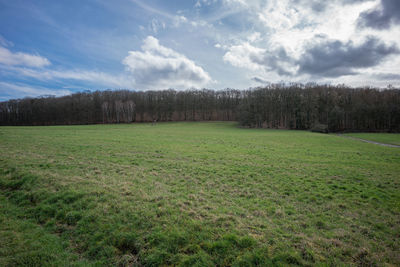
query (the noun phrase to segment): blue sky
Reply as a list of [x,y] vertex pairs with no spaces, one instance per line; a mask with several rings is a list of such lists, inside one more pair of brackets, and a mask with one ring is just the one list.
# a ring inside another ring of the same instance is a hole
[[221,89],[229,87],[241,89],[279,82],[314,82],[360,86],[367,85],[385,87],[389,84],[400,86],[400,0],[335,0],[329,1],[307,0],[170,0],[166,1],[144,0],[29,1],[9,0],[0,0],[0,101],[30,96],[51,95],[63,95],[85,90],[126,89],[144,90],[202,88]]

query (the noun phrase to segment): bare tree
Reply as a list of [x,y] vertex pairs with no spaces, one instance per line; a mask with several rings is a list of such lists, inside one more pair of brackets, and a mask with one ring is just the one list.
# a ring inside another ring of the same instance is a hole
[[315,124],[332,131],[400,131],[400,90],[392,88],[384,90],[369,88],[351,88],[344,86],[334,86],[311,84],[273,84],[266,87],[246,90],[240,90],[228,89],[216,91],[203,89],[199,90],[177,91],[173,90],[136,92],[126,90],[110,91],[83,92],[61,97],[48,96],[11,100],[0,103],[0,125],[45,125],[68,124],[109,123],[118,123],[168,121],[223,120],[228,121],[238,121],[243,125],[249,127],[261,127],[295,129],[311,129]]

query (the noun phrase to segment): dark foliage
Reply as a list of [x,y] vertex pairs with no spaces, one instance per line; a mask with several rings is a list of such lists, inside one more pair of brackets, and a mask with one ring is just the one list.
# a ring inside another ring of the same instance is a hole
[[177,91],[173,90],[137,92],[129,90],[84,92],[62,97],[47,97],[19,99],[0,103],[0,125],[50,125],[75,124],[120,123],[162,121],[239,121],[242,126],[249,127],[293,129],[310,129],[323,132],[342,131],[385,131],[396,132],[400,131],[400,90],[396,89],[352,88],[341,86],[334,86],[310,84],[293,84],[289,86],[279,85],[271,85],[267,87],[245,90],[226,89],[221,91],[207,90],[199,90]]

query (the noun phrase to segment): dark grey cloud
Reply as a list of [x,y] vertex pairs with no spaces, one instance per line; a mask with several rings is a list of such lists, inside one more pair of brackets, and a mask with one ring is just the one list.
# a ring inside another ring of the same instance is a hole
[[374,0],[341,0],[342,3],[347,4],[353,4],[357,3],[370,2]]
[[357,73],[356,69],[371,67],[378,65],[380,63],[386,58],[391,55],[399,54],[400,52],[399,48],[395,44],[387,45],[374,37],[369,37],[364,43],[357,45],[350,41],[346,43],[336,40],[327,40],[311,46],[307,48],[305,52],[297,62],[299,67],[298,74],[309,74],[314,76],[327,77],[337,77],[345,75],[353,75]]
[[380,4],[373,9],[367,11],[360,14],[358,24],[359,27],[368,27],[378,29],[384,29],[388,28],[393,24],[400,24],[400,0],[381,0]]
[[269,84],[271,83],[261,78],[257,77],[254,77],[250,79],[258,83],[265,84]]
[[399,80],[400,82],[400,74],[396,73],[377,73],[379,74],[375,74],[374,77],[378,78],[376,79],[385,80]]
[[329,1],[323,0],[292,0],[292,1],[294,5],[298,4],[303,5],[309,5],[313,11],[317,13],[325,11],[328,6],[334,4],[343,4],[345,5],[354,4],[373,1],[374,0],[333,0]]
[[312,10],[316,12],[323,12],[326,8],[326,2],[322,2],[316,1],[318,2],[312,2],[311,5]]
[[260,57],[260,55],[254,54],[250,55],[250,60],[255,63],[263,66],[268,70],[272,70],[276,71],[279,75],[292,75],[293,73],[289,71],[284,67],[282,63],[288,63],[286,62],[294,63],[293,58],[289,57],[286,51],[283,47],[273,51],[269,51]]

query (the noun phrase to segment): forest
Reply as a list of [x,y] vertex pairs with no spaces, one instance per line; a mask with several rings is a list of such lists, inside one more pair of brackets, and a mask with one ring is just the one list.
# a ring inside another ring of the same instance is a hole
[[342,85],[337,86],[312,84],[272,84],[262,88],[255,88],[244,90],[227,89],[221,90],[207,90],[209,89],[178,91],[174,90],[148,91],[113,90],[91,92],[87,91],[60,97],[48,96],[11,100],[0,103],[0,125],[60,125],[117,123],[183,121],[237,121],[244,127],[310,130],[322,132],[360,131],[367,132],[400,132],[400,90],[393,88],[382,89],[374,88],[353,88]]

